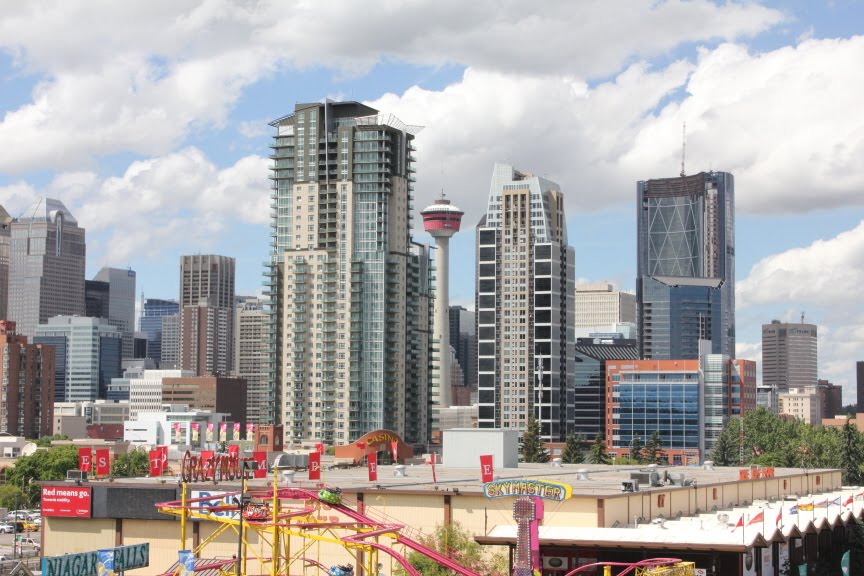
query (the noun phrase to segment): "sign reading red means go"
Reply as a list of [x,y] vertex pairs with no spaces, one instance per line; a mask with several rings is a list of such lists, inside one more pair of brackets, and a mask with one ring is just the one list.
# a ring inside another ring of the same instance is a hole
[[61,486],[42,486],[41,509],[43,516],[54,517],[68,517],[91,518],[91,487],[84,487],[63,485]]

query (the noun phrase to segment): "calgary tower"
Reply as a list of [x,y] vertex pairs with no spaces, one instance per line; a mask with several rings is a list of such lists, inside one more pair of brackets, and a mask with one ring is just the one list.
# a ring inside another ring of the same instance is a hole
[[437,341],[438,391],[437,403],[433,397],[433,405],[438,408],[445,408],[451,405],[450,353],[448,309],[449,305],[449,239],[460,230],[461,220],[464,212],[450,203],[443,194],[433,205],[424,209],[421,213],[424,223],[424,229],[435,239],[436,253],[435,265],[437,277],[434,306],[433,338]]

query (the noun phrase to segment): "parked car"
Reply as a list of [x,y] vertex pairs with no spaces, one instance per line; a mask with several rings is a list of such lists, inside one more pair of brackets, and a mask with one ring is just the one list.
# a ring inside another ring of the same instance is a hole
[[15,527],[13,524],[7,523],[3,523],[1,524],[0,525],[0,533],[5,534],[11,534],[15,532]]
[[27,520],[29,521],[24,521],[23,526],[24,524],[24,530],[28,532],[39,531],[41,526],[39,523],[37,523]]
[[26,547],[32,547],[38,552],[41,548],[40,542],[32,538],[19,536],[16,540],[16,545],[17,545],[23,548]]

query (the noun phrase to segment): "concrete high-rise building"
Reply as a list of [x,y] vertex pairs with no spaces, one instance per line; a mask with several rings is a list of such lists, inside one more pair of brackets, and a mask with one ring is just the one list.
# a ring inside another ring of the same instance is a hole
[[762,329],[762,384],[782,392],[790,388],[802,389],[816,387],[818,378],[817,373],[818,362],[817,339],[817,326],[813,324],[797,323],[784,323],[774,319],[770,324],[763,324]]
[[856,361],[856,402],[857,408],[856,412],[860,413],[864,412],[864,361]]
[[702,392],[704,408],[703,406],[704,449],[706,454],[714,448],[717,439],[726,427],[731,417],[740,416],[746,412],[755,409],[757,405],[756,364],[753,360],[732,359],[725,355],[717,354],[704,354],[701,358],[701,367],[704,384]]
[[181,346],[180,329],[180,313],[161,317],[161,326],[162,338],[160,352],[161,359],[158,366],[162,369],[179,369],[180,365],[180,350]]
[[0,319],[4,319],[8,317],[8,295],[9,273],[11,234],[11,224],[13,219],[4,208],[0,205]]
[[476,355],[477,351],[476,336],[476,316],[473,310],[468,310],[461,306],[449,306],[450,344],[455,352],[456,358],[462,373],[464,386],[475,389],[477,380],[477,372]]
[[420,127],[406,125],[394,117],[357,102],[298,103],[293,113],[271,123],[277,131],[273,140],[271,250],[266,282],[270,298],[269,384],[281,402],[281,418],[287,438],[339,443],[356,440],[364,433],[385,427],[398,433],[409,442],[424,443],[429,439],[430,289],[431,279],[428,248],[411,243],[412,203],[415,161],[413,140]]
[[433,409],[433,421],[437,421],[435,410],[452,406],[451,376],[450,369],[451,351],[449,317],[449,239],[459,231],[464,213],[442,196],[434,204],[421,211],[425,231],[435,239],[436,255],[435,263],[436,281],[433,320],[433,342],[437,343],[437,352],[433,356],[433,383],[431,387],[431,394]]
[[272,396],[272,388],[268,386],[267,371],[269,359],[267,341],[269,313],[264,309],[265,301],[256,297],[246,297],[236,305],[234,347],[235,352],[234,373],[246,381],[247,399],[247,421],[257,424],[271,425],[275,422],[278,409],[278,400]]
[[827,380],[819,379],[817,383],[817,388],[820,395],[820,408],[821,418],[826,419],[832,419],[843,413],[842,392],[842,387],[838,386]]
[[637,184],[638,204],[638,245],[637,308],[641,354],[645,359],[699,359],[699,340],[711,340],[711,353],[735,357],[734,177],[729,173],[712,171],[689,176],[641,181]]
[[198,375],[227,375],[233,369],[233,360],[235,280],[235,259],[230,257],[214,255],[192,255],[180,257],[180,365],[182,369],[193,370]]
[[[122,335],[122,352],[123,358],[133,358],[133,353],[135,322],[135,306],[136,274],[134,270],[103,267],[93,279],[92,283],[99,283],[107,286],[107,305],[99,317],[106,318],[110,324],[117,327]],[[91,281],[85,284],[90,285]]]
[[179,303],[175,300],[148,298],[143,300],[142,311],[142,315],[139,319],[139,329],[147,334],[147,353],[146,357],[155,361],[157,366],[161,366],[162,358],[162,316],[179,315]]
[[0,412],[0,431],[7,434],[29,438],[37,438],[51,434],[53,423],[54,381],[55,368],[54,364],[55,352],[52,347],[28,343],[25,336],[17,335],[14,321],[0,321],[0,354],[4,360],[0,364],[0,380],[4,383],[0,391],[0,398],[3,408]]
[[113,378],[118,378],[122,375],[121,365],[122,335],[117,327],[110,325],[106,319],[77,316],[57,316],[36,327],[36,335],[33,339],[34,344],[51,345],[55,346],[55,372],[54,401],[61,402],[90,401],[107,398],[108,386]]
[[539,421],[542,438],[559,442],[566,437],[566,391],[573,387],[575,346],[573,301],[575,292],[574,249],[568,245],[563,195],[556,183],[497,163],[494,168],[487,211],[477,226],[477,258],[476,295],[478,355],[479,428],[524,428],[530,415]]
[[163,411],[163,378],[186,378],[195,376],[191,371],[183,370],[145,370],[139,374],[131,374],[128,380],[128,397],[130,409],[130,420],[137,420],[140,413]]
[[815,385],[801,388],[793,387],[784,389],[778,394],[779,414],[790,416],[796,419],[800,419],[805,423],[815,425],[821,425],[822,420],[821,407],[821,399],[818,388]]
[[85,315],[84,281],[86,249],[85,244],[85,230],[79,227],[76,220],[59,199],[40,198],[10,225],[11,237],[11,251],[9,273],[8,317],[17,323],[17,333],[30,337],[35,335],[37,325],[46,323],[49,318],[60,315]]
[[162,404],[179,404],[189,410],[194,411],[206,410],[211,412],[227,414],[232,422],[239,422],[244,433],[247,420],[247,407],[246,400],[247,396],[246,383],[242,378],[210,376],[167,376],[162,378]]
[[617,290],[612,284],[605,282],[599,283],[585,283],[577,284],[574,303],[575,309],[575,327],[590,328],[625,323],[636,324],[636,299],[635,294]]

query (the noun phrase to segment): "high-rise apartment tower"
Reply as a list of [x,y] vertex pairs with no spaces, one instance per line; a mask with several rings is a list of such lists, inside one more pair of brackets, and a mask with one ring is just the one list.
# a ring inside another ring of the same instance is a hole
[[495,164],[487,210],[477,227],[477,266],[476,295],[478,355],[479,428],[524,428],[531,414],[540,422],[541,434],[546,440],[561,441],[566,435],[566,391],[573,386],[575,349],[573,300],[575,291],[574,250],[568,246],[563,194],[555,183],[503,164]]
[[420,129],[357,102],[298,103],[293,113],[270,124],[277,130],[273,141],[271,255],[268,268],[271,322],[270,345],[270,388],[280,393],[282,423],[288,440],[313,439],[329,443],[345,443],[373,430],[385,428],[401,434],[409,442],[425,442],[429,439],[430,296],[431,275],[428,248],[412,243],[410,232],[413,208],[414,136]]
[[235,270],[235,258],[216,255],[192,255],[181,257],[180,268],[180,368],[194,371],[198,375],[227,375],[232,369],[233,361]]

